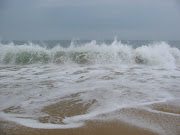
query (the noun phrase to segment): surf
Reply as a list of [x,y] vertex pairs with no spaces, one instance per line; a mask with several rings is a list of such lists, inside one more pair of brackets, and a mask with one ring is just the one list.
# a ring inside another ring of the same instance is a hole
[[12,42],[8,44],[0,44],[0,64],[18,64],[22,65],[39,63],[42,64],[52,63],[59,64],[66,64],[70,63],[83,64],[134,64],[157,65],[166,65],[164,64],[176,65],[180,63],[180,52],[178,48],[172,47],[166,42],[155,42],[151,44],[143,45],[133,49],[133,45],[123,44],[115,39],[111,44],[107,44],[103,43],[99,44],[94,40],[90,42],[80,45],[74,44],[72,41],[70,46],[66,48],[58,45],[50,49],[41,46],[37,44],[30,43],[21,45],[16,45]]

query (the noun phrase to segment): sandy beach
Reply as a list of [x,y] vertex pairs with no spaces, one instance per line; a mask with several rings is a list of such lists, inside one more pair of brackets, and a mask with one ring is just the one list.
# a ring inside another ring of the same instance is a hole
[[[1,121],[0,126],[0,131],[1,135],[58,135],[85,135],[83,134],[90,135],[127,135],[179,135],[180,131],[180,108],[179,103],[178,105],[179,100],[172,101],[161,103],[152,104],[137,108],[127,108],[121,109],[111,113],[106,114],[99,116],[99,119],[86,121],[84,126],[78,128],[60,129],[42,129],[30,128],[13,123],[14,122]],[[57,105],[62,107],[64,104],[67,108],[67,103],[59,103],[54,105],[43,108],[53,116],[58,115],[58,109]],[[79,112],[82,106],[80,104],[71,110],[73,111],[67,115],[76,115],[80,113],[84,113],[87,107],[83,108],[84,112]],[[103,117],[111,117],[111,120],[99,120]]]

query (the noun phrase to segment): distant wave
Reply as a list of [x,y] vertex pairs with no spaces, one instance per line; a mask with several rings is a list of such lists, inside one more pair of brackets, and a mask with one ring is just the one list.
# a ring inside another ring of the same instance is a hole
[[121,41],[114,40],[110,45],[104,43],[98,44],[94,40],[90,42],[80,46],[72,44],[68,48],[64,48],[60,46],[57,46],[51,49],[48,49],[32,43],[21,45],[16,45],[13,43],[9,43],[5,45],[0,43],[0,64],[33,64],[38,63],[43,64],[47,63],[66,64],[72,63],[81,64],[136,64],[159,65],[165,65],[163,64],[171,65],[175,65],[180,64],[180,50],[176,48],[172,47],[166,42],[158,42],[134,48],[130,45],[122,44]]

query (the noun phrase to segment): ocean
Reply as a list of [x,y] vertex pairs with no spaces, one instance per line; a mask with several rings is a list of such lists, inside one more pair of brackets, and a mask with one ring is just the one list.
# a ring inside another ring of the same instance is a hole
[[97,41],[95,40],[58,40],[36,41],[0,41],[0,121],[1,125],[0,130],[4,134],[13,129],[13,132],[19,134],[21,128],[11,128],[18,126],[35,130],[39,133],[44,130],[61,130],[70,129],[74,130],[83,127],[94,128],[91,133],[95,131],[97,123],[121,122],[143,129],[142,133],[146,133],[145,130],[153,134],[172,135],[178,135],[180,132],[180,103],[180,41],[157,41],[135,40],[124,40],[120,41],[116,39],[112,40]]

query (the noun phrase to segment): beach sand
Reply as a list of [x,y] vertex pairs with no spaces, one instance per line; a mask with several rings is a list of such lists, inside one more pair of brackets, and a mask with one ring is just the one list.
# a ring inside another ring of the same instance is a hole
[[[0,134],[3,135],[159,135],[180,135],[180,109],[179,100],[173,100],[175,101],[170,101],[162,103],[156,103],[148,105],[144,105],[143,107],[137,107],[125,108],[106,114],[99,116],[100,119],[91,120],[85,121],[84,127],[65,129],[40,129],[25,127],[15,123],[1,120],[0,125]],[[52,115],[57,115],[58,106],[67,106],[67,103],[58,103],[53,105],[45,107],[43,111]],[[73,107],[71,113],[67,114],[68,116],[72,115],[76,115],[85,113],[88,106],[84,106],[84,112],[79,112],[79,105]],[[105,119],[101,120],[101,118],[112,118],[110,119]],[[41,119],[41,122],[46,122],[45,120]],[[94,101],[93,100],[92,105]]]

